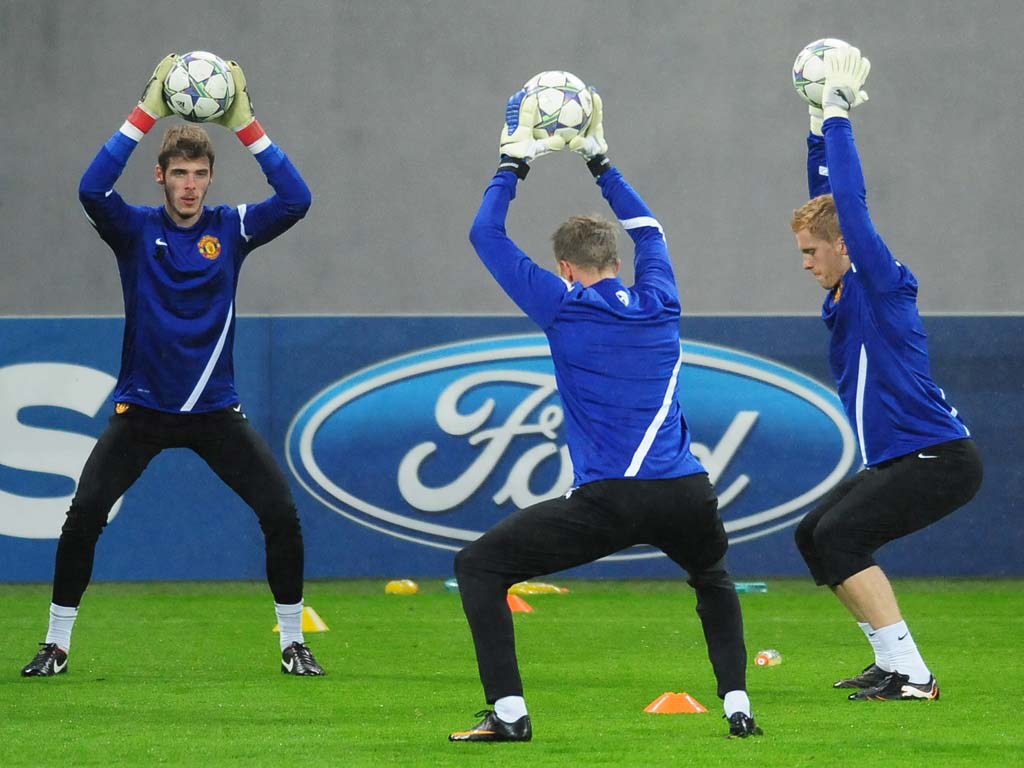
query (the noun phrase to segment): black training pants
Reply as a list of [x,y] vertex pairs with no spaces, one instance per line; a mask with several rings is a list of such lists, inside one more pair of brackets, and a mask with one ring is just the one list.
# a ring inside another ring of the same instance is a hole
[[885,544],[926,527],[950,514],[973,498],[981,486],[983,471],[981,460],[973,440],[963,439],[939,444],[865,469],[835,486],[822,500],[820,504],[802,519],[795,532],[796,543],[816,583],[833,587],[865,569],[875,565],[874,552]]
[[729,543],[717,510],[717,499],[705,473],[666,480],[609,480],[593,482],[575,489],[569,496],[545,501],[514,513],[455,555],[455,572],[476,650],[480,675],[488,704],[508,695],[523,695],[515,648],[513,621],[506,599],[507,590],[513,583],[585,564],[637,544],[650,544],[660,549],[690,574],[689,584],[696,590],[697,606],[721,698],[730,690],[745,690],[746,655],[741,612],[734,585],[722,562]]
[[300,523],[288,484],[265,441],[254,429],[241,411],[230,408],[208,413],[184,414],[158,412],[132,404],[123,412],[113,414],[85,464],[58,543],[53,588],[53,602],[62,606],[77,607],[91,578],[96,545],[113,504],[138,479],[151,460],[166,448],[189,448],[205,460],[212,470],[255,511],[265,537],[267,578],[276,603],[294,604],[302,599],[304,552]]

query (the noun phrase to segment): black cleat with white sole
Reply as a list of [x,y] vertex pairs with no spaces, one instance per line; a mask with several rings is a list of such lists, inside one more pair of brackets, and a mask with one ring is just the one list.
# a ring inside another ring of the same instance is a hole
[[740,711],[737,711],[727,718],[729,723],[729,731],[728,738],[746,738],[750,736],[759,736],[763,735],[763,731],[756,723],[753,717]]
[[21,670],[21,675],[27,677],[55,676],[67,672],[68,654],[55,643],[40,643],[41,648],[31,662]]
[[940,689],[934,676],[930,676],[929,680],[925,683],[919,684],[911,683],[908,676],[893,671],[879,685],[850,694],[848,698],[854,701],[930,701],[939,699]]
[[483,710],[476,713],[476,717],[483,717],[482,721],[469,730],[449,733],[449,741],[502,742],[524,742],[532,740],[532,728],[530,716],[526,714],[511,724],[501,720],[493,710]]
[[849,678],[840,680],[834,683],[833,687],[838,689],[849,688],[861,689],[872,688],[880,684],[890,673],[883,670],[874,663],[870,663],[859,675]]
[[325,674],[324,670],[316,660],[307,645],[296,641],[287,646],[282,652],[281,671],[286,674],[301,676],[321,676]]

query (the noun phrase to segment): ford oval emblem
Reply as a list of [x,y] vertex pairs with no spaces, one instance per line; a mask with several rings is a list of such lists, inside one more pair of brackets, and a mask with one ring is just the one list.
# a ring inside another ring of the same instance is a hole
[[[573,478],[570,460],[561,432],[563,415],[546,338],[540,334],[476,339],[417,351],[364,368],[330,385],[307,402],[294,418],[285,437],[288,466],[305,489],[327,507],[353,521],[387,535],[432,547],[457,550],[515,509],[567,492]],[[797,522],[812,504],[848,474],[855,463],[856,443],[836,395],[826,386],[789,367],[739,350],[684,340],[679,397],[692,432],[693,450],[706,467],[718,493],[721,512],[733,544],[765,536]],[[638,559],[662,556],[658,550],[639,546],[607,559]]]

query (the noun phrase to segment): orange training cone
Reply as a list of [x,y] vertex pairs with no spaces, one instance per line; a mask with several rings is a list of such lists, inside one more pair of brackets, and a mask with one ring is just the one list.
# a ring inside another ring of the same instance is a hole
[[707,712],[706,708],[688,693],[684,692],[679,693],[665,692],[645,708],[643,712],[662,714],[697,713]]
[[507,596],[507,602],[512,612],[520,612],[529,613],[535,610],[521,597],[517,595],[509,593]]

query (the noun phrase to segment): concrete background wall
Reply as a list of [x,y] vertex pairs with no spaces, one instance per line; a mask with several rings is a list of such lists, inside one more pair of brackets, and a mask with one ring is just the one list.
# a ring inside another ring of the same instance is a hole
[[[718,0],[659,0],[490,3],[477,0],[341,2],[179,0],[147,7],[132,0],[5,0],[0,6],[0,97],[5,152],[0,163],[0,315],[120,314],[121,298],[113,258],[82,217],[76,194],[78,178],[98,148],[121,123],[156,62],[167,50],[209,49],[244,65],[260,121],[297,164],[314,191],[314,206],[307,220],[248,260],[237,305],[241,313],[518,313],[491,280],[466,241],[468,227],[493,167],[506,97],[539,69],[568,69],[603,90],[610,156],[645,197],[666,228],[683,293],[684,311],[699,313],[816,313],[822,292],[804,273],[788,225],[789,212],[806,198],[804,163],[805,110],[788,83],[791,62],[803,43],[833,35],[858,44],[874,64],[868,87],[872,101],[853,116],[875,222],[895,254],[913,268],[922,283],[921,306],[927,312],[1019,312],[1022,280],[1020,179],[1024,164],[1020,79],[1024,12],[1022,0],[860,0],[856,3]],[[549,233],[569,214],[607,210],[579,158],[566,153],[540,159],[513,206],[509,232],[540,262],[550,258]],[[209,203],[255,201],[269,193],[257,165],[228,133],[213,127],[219,157]],[[162,200],[151,173],[162,130],[159,125],[135,153],[117,189],[131,202],[157,204]]]

